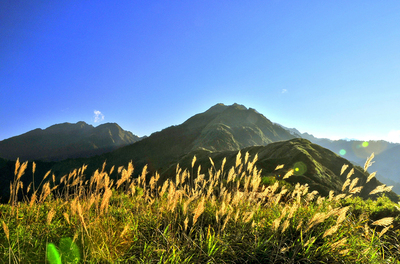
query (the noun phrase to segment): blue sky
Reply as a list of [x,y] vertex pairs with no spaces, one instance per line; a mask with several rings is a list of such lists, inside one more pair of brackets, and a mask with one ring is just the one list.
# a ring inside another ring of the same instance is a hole
[[216,103],[232,104],[236,102],[255,109],[274,122],[322,137],[334,138],[383,139],[400,142],[400,1],[394,1],[175,1],[29,1],[8,0],[0,2],[0,141],[36,128],[45,128],[56,123],[84,121],[95,126],[107,122],[116,122],[123,128],[141,136],[181,123],[193,115],[204,111]]

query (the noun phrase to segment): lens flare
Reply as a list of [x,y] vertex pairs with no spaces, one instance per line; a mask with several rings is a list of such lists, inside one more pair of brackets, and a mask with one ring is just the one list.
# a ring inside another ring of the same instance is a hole
[[294,175],[303,175],[307,170],[307,165],[304,163],[300,161],[301,162],[296,162],[293,167],[294,171]]
[[363,148],[368,147],[369,143],[366,141],[365,141],[362,143],[362,147],[365,147]]
[[340,155],[344,156],[346,154],[346,150],[342,149],[339,151]]

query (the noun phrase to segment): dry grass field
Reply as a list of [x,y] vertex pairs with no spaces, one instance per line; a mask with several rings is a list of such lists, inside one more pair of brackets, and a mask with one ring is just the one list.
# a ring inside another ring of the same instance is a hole
[[[132,178],[134,168],[131,162],[126,167],[112,168],[118,171],[119,179],[110,179],[111,171],[105,171],[105,164],[90,177],[85,174],[85,165],[58,179],[49,171],[41,182],[24,186],[20,180],[28,164],[16,162],[14,182],[10,185],[11,195],[9,203],[0,205],[0,221],[2,225],[0,240],[1,263],[223,263],[397,263],[399,258],[399,207],[383,195],[390,187],[380,186],[371,193],[383,193],[377,200],[364,200],[356,196],[363,186],[357,186],[358,179],[349,180],[353,172],[344,165],[340,174],[348,174],[341,193],[331,192],[328,197],[321,197],[316,191],[310,192],[307,185],[290,185],[283,180],[291,176],[292,169],[280,180],[263,177],[262,173],[255,165],[257,158],[239,152],[234,167],[225,168],[225,160],[218,169],[211,158],[208,174],[200,174],[200,168],[194,157],[190,168],[184,169],[177,166],[175,179],[159,182],[159,174],[149,175],[145,166],[139,178]],[[365,171],[371,164],[372,156],[365,164]],[[275,169],[284,169],[284,164]]]

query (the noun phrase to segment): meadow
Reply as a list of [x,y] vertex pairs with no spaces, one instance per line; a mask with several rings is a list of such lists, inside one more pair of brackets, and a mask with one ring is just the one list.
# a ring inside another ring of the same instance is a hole
[[[0,206],[0,241],[1,263],[220,263],[398,263],[400,259],[398,238],[400,233],[399,205],[391,201],[384,194],[392,189],[383,185],[377,187],[371,194],[381,193],[377,200],[364,200],[357,196],[363,187],[357,185],[359,179],[351,177],[354,171],[344,164],[338,175],[347,175],[340,194],[332,192],[326,197],[322,197],[306,185],[290,185],[284,181],[293,174],[292,168],[279,180],[272,177],[265,177],[255,165],[257,158],[238,152],[234,166],[225,169],[225,159],[218,168],[211,159],[207,174],[202,174],[194,156],[191,167],[184,169],[177,166],[175,178],[159,183],[160,174],[149,175],[146,166],[139,177],[133,178],[134,167],[132,163],[106,171],[105,164],[89,177],[85,174],[86,164],[61,177],[56,177],[50,170],[39,184],[33,180],[27,187],[20,180],[27,168],[28,162],[15,164],[14,180],[10,185],[10,201]],[[109,176],[114,170],[118,170],[118,178],[112,180]],[[371,165],[372,155],[366,162],[364,171]],[[277,171],[284,169],[283,164],[276,167]],[[32,164],[33,176],[36,165]],[[368,179],[375,177],[373,172]]]

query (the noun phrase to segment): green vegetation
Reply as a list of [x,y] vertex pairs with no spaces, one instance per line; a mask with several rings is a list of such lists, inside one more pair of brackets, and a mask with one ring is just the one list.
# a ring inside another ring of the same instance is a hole
[[[266,176],[255,166],[258,156],[250,157],[249,152],[243,156],[239,152],[232,167],[227,167],[225,158],[220,168],[216,168],[214,161],[210,158],[211,165],[206,174],[202,174],[195,156],[188,170],[176,167],[175,178],[159,183],[159,174],[148,175],[146,166],[138,178],[132,178],[134,169],[131,162],[127,166],[105,170],[105,164],[89,178],[85,177],[86,165],[58,179],[50,171],[45,175],[42,182],[34,189],[33,185],[24,186],[20,180],[27,167],[27,163],[16,163],[9,204],[0,206],[0,220],[2,227],[0,234],[1,262],[8,263],[126,263],[397,263],[400,258],[398,251],[399,207],[384,195],[374,201],[357,197],[362,188],[352,176],[355,170],[343,165],[340,173],[346,180],[341,193],[330,192],[328,197],[322,197],[315,191],[309,191],[309,186],[297,184],[290,186],[283,182],[297,173],[292,169],[286,170],[283,165],[276,167],[276,171],[285,170],[281,179],[277,180]],[[378,186],[372,193],[384,193],[391,189],[385,186]],[[119,176],[115,181],[108,176],[116,169]],[[18,194],[24,194],[24,201],[18,201]]]
[[94,127],[81,121],[77,123],[64,123],[51,126],[43,130],[39,129],[32,130],[26,133],[0,141],[0,157],[15,161],[18,157],[27,160],[55,161],[59,161],[71,158],[88,157],[98,155],[112,151],[124,146],[132,144],[140,140],[140,138],[128,131],[123,130],[117,123],[107,123]]

